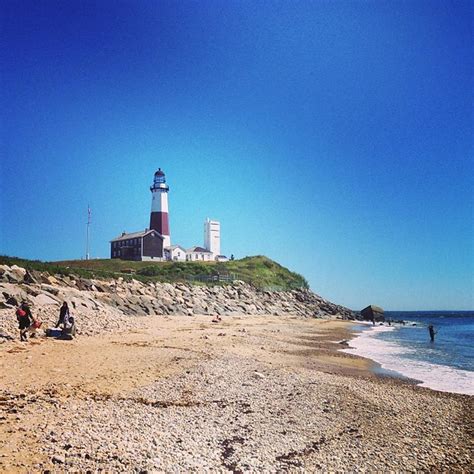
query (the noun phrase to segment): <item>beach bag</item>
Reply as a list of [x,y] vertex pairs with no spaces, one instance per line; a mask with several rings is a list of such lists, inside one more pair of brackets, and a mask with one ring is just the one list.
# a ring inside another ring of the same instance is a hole
[[46,336],[49,337],[54,337],[56,338],[61,336],[62,332],[60,329],[54,328],[50,328],[46,329]]
[[32,325],[35,329],[37,329],[41,327],[42,323],[41,321],[37,320],[35,320]]

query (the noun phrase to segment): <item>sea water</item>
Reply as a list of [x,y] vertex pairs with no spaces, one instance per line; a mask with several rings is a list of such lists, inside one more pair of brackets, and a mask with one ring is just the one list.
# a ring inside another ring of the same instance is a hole
[[[393,374],[397,374],[418,381],[420,385],[437,390],[474,395],[474,311],[440,311],[430,312],[385,312],[385,319],[404,321],[405,324],[397,323],[361,327],[361,333],[354,339],[350,341],[350,348],[344,351],[369,358],[380,364],[382,368]],[[428,330],[430,323],[434,326],[436,333],[434,342],[431,342]]]

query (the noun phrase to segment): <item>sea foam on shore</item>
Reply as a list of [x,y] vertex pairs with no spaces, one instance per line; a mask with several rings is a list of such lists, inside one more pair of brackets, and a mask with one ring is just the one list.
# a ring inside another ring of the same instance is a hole
[[463,394],[474,395],[474,372],[416,359],[410,356],[416,354],[416,349],[402,346],[394,342],[387,341],[377,338],[381,333],[396,330],[395,326],[377,326],[364,329],[359,335],[349,342],[350,348],[341,351],[371,359],[380,364],[382,368],[399,373],[403,376],[419,381],[421,386],[440,391]]

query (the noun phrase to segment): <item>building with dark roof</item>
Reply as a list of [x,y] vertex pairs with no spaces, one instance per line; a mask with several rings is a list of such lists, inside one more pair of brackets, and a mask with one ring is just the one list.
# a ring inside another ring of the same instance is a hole
[[131,233],[127,233],[123,232],[120,236],[110,241],[111,247],[111,258],[119,258],[125,260],[135,260],[139,261],[154,260],[163,260],[164,255],[163,246],[164,237],[153,229],[145,229],[144,231]]
[[198,246],[195,246],[188,249],[187,248],[186,255],[186,260],[189,261],[212,261],[213,259],[213,253],[210,251],[202,247]]

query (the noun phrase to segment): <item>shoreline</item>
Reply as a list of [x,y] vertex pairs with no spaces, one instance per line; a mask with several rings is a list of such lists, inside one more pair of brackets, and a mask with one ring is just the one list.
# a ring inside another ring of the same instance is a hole
[[[340,352],[339,341],[351,337],[351,321],[307,319],[291,316],[230,316],[215,324],[207,317],[172,316],[140,319],[136,329],[67,341],[42,340],[0,349],[0,377],[4,382],[0,391],[0,470],[20,472],[52,470],[98,470],[126,471],[137,470],[184,471],[347,470],[469,470],[469,430],[472,426],[466,417],[473,397],[426,390],[404,381],[375,375],[371,360]],[[426,406],[430,406],[431,416],[426,418]]]
[[376,364],[375,372],[383,376],[393,377],[432,390],[455,394],[474,395],[474,374],[470,371],[426,361],[403,358],[403,354],[411,350],[392,342],[385,341],[375,337],[381,332],[397,330],[397,326],[390,326],[386,324],[379,324],[375,326],[369,323],[361,322],[360,326],[365,328],[360,331],[354,330],[355,337],[351,339],[348,347],[340,350],[345,353],[367,358]]

